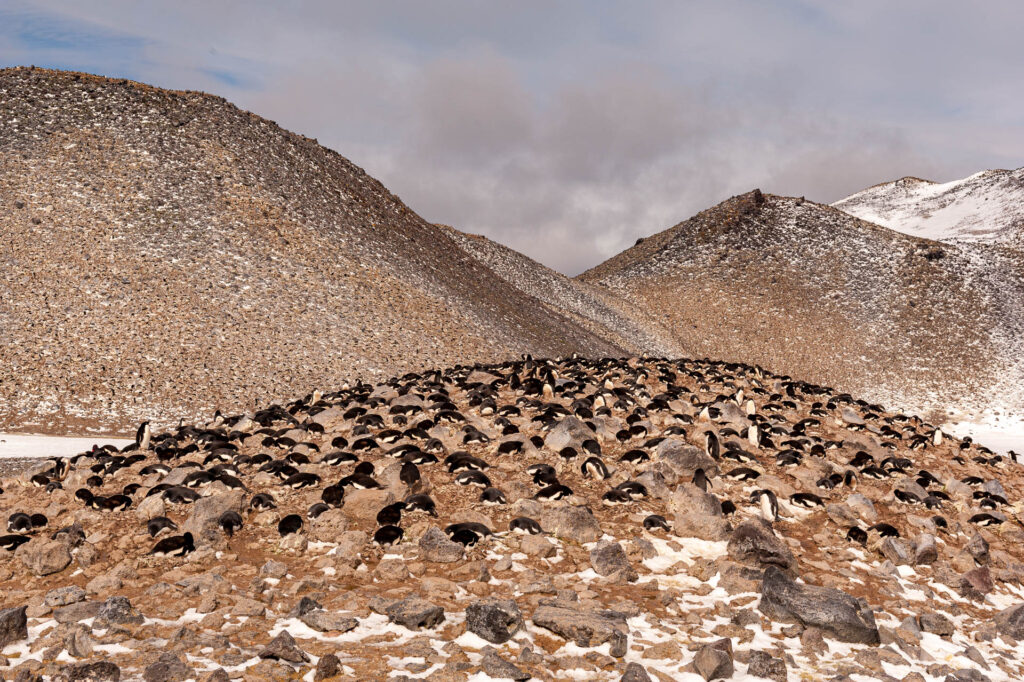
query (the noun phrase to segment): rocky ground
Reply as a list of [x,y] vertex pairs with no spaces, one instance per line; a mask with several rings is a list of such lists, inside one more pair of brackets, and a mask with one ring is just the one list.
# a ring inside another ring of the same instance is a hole
[[[1019,465],[980,446],[945,436],[924,421],[751,367],[699,361],[571,359],[456,368],[315,394],[291,403],[154,435],[121,453],[112,448],[49,462],[1,483],[0,508],[11,527],[0,551],[0,676],[14,680],[569,679],[606,680],[1012,680],[1024,677],[1024,600]],[[160,549],[185,549],[184,556],[155,556]],[[174,524],[152,538],[147,527]],[[18,513],[45,515],[29,524]]]

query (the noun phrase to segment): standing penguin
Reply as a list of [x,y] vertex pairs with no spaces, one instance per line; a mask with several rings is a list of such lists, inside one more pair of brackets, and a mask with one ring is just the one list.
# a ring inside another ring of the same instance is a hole
[[711,484],[703,468],[697,468],[694,473],[692,481],[694,485],[702,490],[702,491],[707,492]]
[[778,514],[778,501],[775,493],[770,490],[762,489],[754,492],[752,497],[756,498],[759,504],[762,517],[770,522],[777,521],[779,517]]
[[136,432],[135,441],[140,450],[148,450],[150,445],[151,433],[150,421],[143,421]]
[[719,460],[720,456],[720,444],[717,436],[711,429],[704,432],[705,440],[705,453],[715,460]]

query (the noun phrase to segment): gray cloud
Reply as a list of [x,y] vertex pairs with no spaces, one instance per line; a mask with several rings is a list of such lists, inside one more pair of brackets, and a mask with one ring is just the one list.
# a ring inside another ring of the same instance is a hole
[[1024,66],[1017,56],[1017,35],[1024,9],[1016,2],[990,2],[981,7],[952,2],[867,0],[859,3],[728,1],[708,3],[525,2],[496,6],[471,1],[344,3],[151,4],[41,0],[30,5],[13,0],[1,13],[0,59],[10,63],[42,63],[136,78],[167,87],[209,90],[338,150],[379,178],[425,218],[489,236],[571,275],[735,193],[755,188],[829,202],[874,183],[910,174],[945,180],[989,167],[1019,167],[1024,146]]

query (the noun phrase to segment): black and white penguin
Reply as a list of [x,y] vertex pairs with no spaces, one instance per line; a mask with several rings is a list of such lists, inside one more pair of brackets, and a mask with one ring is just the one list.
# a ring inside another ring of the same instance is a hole
[[777,497],[773,491],[764,489],[754,491],[751,495],[751,501],[759,505],[762,518],[771,522],[779,520],[778,510],[779,509]]
[[487,488],[492,486],[491,481],[483,472],[476,470],[468,470],[460,472],[455,478],[455,483],[464,486],[476,486],[482,488]]
[[394,525],[386,525],[377,529],[373,536],[373,542],[378,545],[383,546],[391,546],[399,542],[404,535],[403,529]]
[[0,549],[13,552],[22,545],[30,541],[30,538],[23,535],[14,534],[10,535],[0,536]]
[[856,526],[851,526],[846,535],[846,539],[850,541],[855,542],[861,545],[866,545],[868,539],[868,535],[866,531]]
[[289,535],[297,533],[302,529],[304,522],[301,516],[297,514],[289,514],[282,518],[278,523],[277,528],[280,536],[285,537]]
[[145,421],[140,424],[137,430],[135,437],[135,442],[139,450],[148,450],[150,445],[151,437],[151,429],[149,421]]
[[646,517],[643,521],[643,527],[649,531],[658,530],[671,531],[667,521],[662,515],[653,514]]
[[810,508],[824,506],[824,502],[822,498],[812,493],[805,493],[802,492],[791,495],[789,499],[794,504],[806,508]]
[[922,502],[921,498],[916,494],[912,492],[899,489],[893,491],[895,499],[905,504],[910,504],[914,505],[923,503]]
[[697,468],[694,473],[692,480],[693,485],[701,489],[702,491],[707,492],[709,488],[713,487],[711,482],[703,468]]
[[383,486],[371,476],[364,473],[354,473],[341,479],[337,485],[344,487],[352,487],[356,489],[381,489]]
[[969,518],[969,522],[981,526],[985,526],[998,525],[1003,523],[1003,520],[991,514],[982,512],[974,515]]
[[482,537],[472,530],[467,528],[462,528],[450,534],[450,541],[461,544],[467,548],[475,546],[480,540]]
[[169,556],[183,556],[195,551],[194,539],[191,533],[187,532],[180,536],[174,536],[160,540],[148,554],[162,557]]
[[404,502],[399,501],[385,506],[379,510],[376,516],[376,521],[379,526],[397,525],[401,522],[402,511],[407,507]]
[[15,512],[9,516],[7,523],[7,530],[12,533],[25,534],[29,533],[33,530],[33,526],[30,514],[22,512]]
[[610,473],[604,462],[599,457],[593,456],[585,460],[581,467],[581,472],[584,478],[593,478],[599,480],[604,480],[610,477]]
[[744,467],[738,467],[740,468],[735,468],[723,475],[725,477],[741,481],[748,481],[757,479],[760,475],[760,473],[750,468]]
[[273,497],[268,493],[258,493],[250,500],[249,507],[251,510],[258,511],[263,511],[277,508]]
[[534,495],[534,499],[541,501],[553,501],[563,499],[573,495],[572,489],[567,486],[560,484],[554,484],[545,487],[540,490]]
[[518,517],[511,520],[509,524],[509,531],[519,534],[527,534],[536,535],[543,532],[539,523],[533,519],[528,517]]
[[322,502],[312,504],[307,511],[307,518],[314,520],[318,518],[324,513],[330,510],[330,507],[326,504]]
[[409,461],[405,461],[401,467],[399,477],[402,482],[411,489],[417,488],[421,481],[421,475],[417,465]]
[[302,472],[293,475],[284,480],[282,485],[296,490],[319,485],[321,482],[321,477],[315,473]]
[[711,430],[704,431],[704,445],[705,453],[713,459],[717,461],[720,457],[720,444],[718,436]]
[[240,514],[233,510],[228,510],[221,515],[218,521],[219,526],[229,538],[233,537],[234,533],[242,528],[243,524],[243,520]]
[[323,489],[321,493],[321,500],[327,505],[332,508],[338,508],[342,506],[344,498],[345,490],[341,485],[331,485]]
[[497,488],[493,487],[490,487],[483,490],[480,496],[480,500],[483,504],[491,506],[502,505],[507,504],[507,499],[503,492]]
[[436,509],[436,503],[430,496],[424,493],[409,495],[405,500],[407,513],[417,511],[424,512],[434,517],[438,515]]
[[869,530],[873,530],[879,533],[881,537],[900,537],[899,531],[893,525],[886,523],[879,523],[870,527]]

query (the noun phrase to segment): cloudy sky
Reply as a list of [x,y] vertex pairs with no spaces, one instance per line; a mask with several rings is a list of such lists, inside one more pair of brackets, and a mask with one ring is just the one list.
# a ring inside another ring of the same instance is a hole
[[169,88],[206,90],[326,144],[365,168],[428,220],[487,235],[568,274],[575,274],[632,244],[734,194],[755,188],[829,203],[869,185],[909,174],[944,181],[988,168],[1024,166],[1024,62],[1019,55],[1024,6],[1020,1],[971,3],[925,0],[656,2],[423,0],[355,2],[163,2],[56,0],[1,0],[0,5],[0,64],[48,66],[134,79]]

